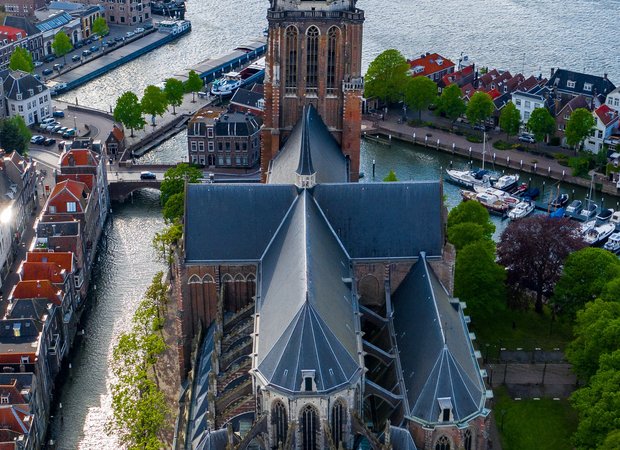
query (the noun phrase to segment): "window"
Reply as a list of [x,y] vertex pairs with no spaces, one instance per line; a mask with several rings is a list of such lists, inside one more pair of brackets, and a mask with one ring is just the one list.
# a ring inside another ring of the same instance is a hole
[[346,409],[342,401],[337,400],[332,408],[331,415],[331,421],[330,425],[332,434],[332,439],[335,447],[339,448],[340,444],[343,440],[344,436],[344,432],[347,420],[346,419]]
[[531,106],[531,104],[529,100],[526,100],[525,103],[525,108],[528,108],[528,110]]
[[213,138],[214,134],[213,129],[213,127],[208,127],[207,130],[207,137],[212,138]]
[[230,166],[231,164],[231,158],[232,157],[228,156],[226,158],[226,165]]
[[286,442],[286,437],[288,430],[288,422],[286,409],[284,405],[281,401],[278,400],[274,402],[272,407],[271,418],[273,432],[274,442],[278,448]]
[[444,435],[437,440],[435,447],[435,450],[450,450],[450,442],[448,438]]
[[540,108],[541,106],[541,104],[539,103],[534,103],[534,109]]
[[530,112],[524,112],[524,120],[525,122],[529,120],[530,114]]
[[29,361],[29,356],[21,356],[21,364],[29,364],[30,360]]
[[236,158],[235,156],[235,165],[239,166],[241,163],[241,159],[238,155]]
[[204,147],[205,149],[204,142],[205,141],[199,141],[198,144],[198,149],[200,152],[204,152]]
[[19,112],[23,112],[23,105],[18,105],[18,110]]
[[301,446],[302,450],[316,450],[318,447],[318,441],[317,437],[319,430],[318,414],[313,405],[307,405],[303,408],[300,420],[301,422],[300,426],[302,438]]
[[21,93],[17,93],[16,95],[16,99],[18,100],[22,100],[22,95]]
[[472,433],[469,429],[465,431],[464,436],[464,450],[472,450]]
[[197,147],[197,145],[195,141],[191,141],[190,144],[190,150],[194,152],[196,151]]
[[76,212],[76,202],[67,202],[66,207],[67,205],[67,212]]
[[568,80],[567,83],[567,87],[570,88],[575,88],[576,82],[571,80]]
[[614,106],[620,106],[620,97],[616,97],[614,100]]
[[210,140],[207,144],[207,147],[209,152],[213,152],[214,150],[214,143],[211,141]]
[[9,394],[0,396],[0,404],[8,404],[9,402]]
[[49,208],[49,212],[52,214],[56,213],[56,206],[54,205],[50,205]]
[[218,157],[218,165],[222,166],[224,163],[224,161],[223,157]]
[[584,83],[584,89],[583,87],[584,91],[586,91],[591,92],[592,90],[592,84],[588,83]]
[[297,64],[298,32],[296,27],[291,26],[286,29],[286,55],[285,88],[294,88],[297,84]]
[[337,47],[339,35],[339,29],[336,27],[331,27],[328,32],[328,43],[327,66],[327,89],[336,89],[336,78],[337,56]]
[[312,26],[307,29],[306,62],[306,89],[315,92],[318,86],[318,51],[319,31],[317,27]]
[[225,142],[225,148],[226,152],[230,152],[231,148],[231,143],[229,142]]
[[223,150],[223,146],[222,142],[218,142],[218,150],[222,151]]

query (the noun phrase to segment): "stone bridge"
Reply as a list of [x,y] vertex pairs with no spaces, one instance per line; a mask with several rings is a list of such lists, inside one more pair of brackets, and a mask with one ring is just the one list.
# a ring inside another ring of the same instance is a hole
[[135,190],[147,188],[158,189],[159,191],[161,184],[161,180],[117,180],[109,183],[109,190],[110,200],[123,203]]

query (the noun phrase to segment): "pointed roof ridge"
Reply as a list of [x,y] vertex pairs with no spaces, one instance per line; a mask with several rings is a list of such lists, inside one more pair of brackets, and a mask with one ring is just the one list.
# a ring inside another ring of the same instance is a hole
[[430,291],[438,324],[443,340],[444,346],[447,346],[447,341],[446,336],[443,325],[441,320],[441,316],[437,304],[437,300],[433,288],[431,279],[431,275],[428,268],[428,263],[426,259],[426,253],[421,251],[420,256],[420,260],[419,262],[423,263],[424,272],[428,283],[428,287]]
[[315,173],[312,163],[311,147],[309,134],[310,122],[310,112],[313,105],[305,106],[304,107],[302,115],[301,145],[299,163],[296,172],[299,175],[311,175]]

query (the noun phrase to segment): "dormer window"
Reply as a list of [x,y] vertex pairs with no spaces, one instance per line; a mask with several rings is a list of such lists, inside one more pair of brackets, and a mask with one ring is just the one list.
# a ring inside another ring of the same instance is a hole
[[584,83],[584,89],[583,87],[584,91],[586,91],[591,92],[592,90],[592,84],[588,83]]
[[7,394],[5,395],[1,395],[0,398],[0,404],[9,404],[9,395]]
[[570,88],[575,88],[576,84],[576,82],[571,80],[568,80],[567,83],[567,87]]
[[450,422],[453,420],[452,413],[453,405],[450,397],[437,398],[439,404],[440,412],[439,422]]
[[315,370],[302,370],[302,391],[307,392],[313,392],[316,390],[315,379]]
[[38,92],[41,93],[43,89],[43,86],[42,85],[38,85],[37,88],[38,88]]
[[30,96],[33,96],[34,95],[34,91],[33,89],[29,89],[28,92]]
[[22,95],[21,93],[17,93],[16,96],[16,100],[22,100]]

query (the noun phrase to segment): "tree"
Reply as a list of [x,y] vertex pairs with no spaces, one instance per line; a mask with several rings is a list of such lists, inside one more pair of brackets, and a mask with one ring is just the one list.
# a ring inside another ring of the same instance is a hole
[[167,109],[168,103],[167,97],[163,90],[153,85],[150,85],[145,88],[141,104],[142,110],[143,112],[152,116],[152,125],[155,126],[155,116],[157,115],[162,116]]
[[472,223],[480,225],[482,227],[485,237],[490,238],[495,230],[495,226],[490,220],[489,211],[477,202],[463,202],[451,210],[448,215],[447,226],[449,230],[456,225],[464,223]]
[[581,145],[582,141],[591,134],[592,129],[595,125],[595,120],[591,112],[584,108],[576,108],[571,114],[566,124],[565,132],[566,142],[569,146],[577,148]]
[[157,255],[158,259],[171,265],[174,257],[174,250],[183,233],[183,226],[179,223],[173,223],[160,232],[157,232],[154,237],[152,243]]
[[553,117],[546,108],[536,108],[531,114],[527,124],[528,130],[534,134],[537,142],[543,141],[547,135],[552,134],[555,129],[555,121]]
[[606,301],[598,299],[592,302],[587,303],[583,309],[577,312],[574,330],[574,338],[566,348],[566,355],[573,367],[574,371],[580,379],[586,382],[595,374],[599,367],[599,362],[601,355],[612,352],[618,349],[618,342],[620,342],[620,303],[616,301]]
[[408,77],[407,72],[409,69],[409,65],[403,55],[398,50],[390,49],[383,52],[374,59],[370,64],[365,77],[365,90],[364,95],[368,98],[377,98],[387,103],[401,100]]
[[419,112],[419,120],[421,120],[421,113],[423,109],[427,108],[430,104],[434,102],[437,97],[437,84],[425,76],[418,76],[409,79],[405,85],[404,92],[404,100],[407,106]]
[[32,54],[26,49],[20,46],[17,46],[11,55],[9,65],[9,70],[20,70],[29,73],[34,73],[34,63],[32,58]]
[[64,62],[66,65],[66,54],[70,52],[73,48],[73,46],[68,35],[63,32],[58,32],[55,36],[52,44],[52,48],[55,54],[59,57],[64,57]]
[[440,114],[442,113],[454,122],[458,118],[465,113],[466,109],[465,103],[461,97],[461,91],[457,84],[452,84],[445,88],[444,88],[438,101],[437,113]]
[[577,224],[567,218],[551,218],[545,215],[538,215],[511,222],[503,232],[497,248],[498,254],[498,262],[507,268],[507,283],[519,292],[529,288],[536,293],[535,306],[535,312],[543,313],[543,296],[550,294],[561,274],[562,266],[569,254],[585,246],[579,233]]
[[131,137],[134,137],[134,129],[142,129],[146,123],[143,117],[141,104],[138,99],[138,98],[133,92],[127,91],[118,98],[113,113],[114,119],[118,122],[122,123],[125,127],[131,129]]
[[617,430],[610,431],[607,435],[601,447],[598,448],[601,450],[620,450],[620,429],[615,429]]
[[484,92],[479,91],[474,93],[467,105],[466,110],[466,114],[468,121],[472,124],[480,124],[487,120],[494,112],[495,106],[490,95]]
[[392,170],[390,170],[389,174],[382,180],[385,182],[397,182],[398,180],[396,175],[394,171]]
[[101,38],[109,33],[109,28],[104,17],[99,17],[93,21],[92,26],[92,32],[97,35],[100,40]]
[[175,78],[169,78],[165,80],[164,92],[166,95],[167,101],[169,105],[173,106],[173,115],[177,114],[176,113],[176,106],[180,106],[183,101],[183,97],[185,89],[182,81]]
[[606,284],[611,280],[620,276],[620,260],[614,255],[606,250],[599,248],[584,248],[569,255],[564,264],[563,272],[555,288],[553,301],[561,313],[571,317],[588,302],[593,300],[600,296]]
[[17,115],[0,121],[0,146],[8,153],[15,151],[22,155],[26,155],[28,151],[30,141],[32,134],[21,115]]
[[495,262],[494,244],[489,240],[484,239],[476,241],[467,245],[458,251],[457,256],[454,283],[455,295],[466,302],[472,311],[483,312],[492,312],[504,306],[506,297],[505,286],[506,273],[504,268]]
[[165,204],[163,208],[163,216],[166,221],[171,223],[181,219],[184,214],[184,192],[180,192],[172,195],[168,199]]
[[518,133],[521,121],[520,120],[520,112],[512,102],[508,102],[501,111],[500,115],[499,124],[502,131],[506,132],[507,140],[511,135],[515,135]]
[[203,176],[202,172],[196,167],[186,163],[181,163],[172,168],[168,169],[165,173],[160,189],[161,194],[160,199],[163,206],[165,206],[169,198],[176,194],[184,192],[185,183],[186,179],[188,183],[195,183]]
[[590,381],[589,386],[579,389],[572,394],[571,401],[579,416],[579,423],[573,439],[577,450],[588,450],[592,449],[605,450],[610,449],[604,445],[605,441],[614,431],[618,430],[620,422],[620,378],[620,349],[610,354],[602,355],[600,359],[600,368]]
[[190,70],[189,74],[184,86],[186,93],[192,92],[192,103],[196,102],[195,101],[195,93],[199,91],[203,86],[203,82],[199,75],[193,70]]
[[454,245],[457,251],[461,250],[466,246],[475,242],[484,240],[490,242],[492,242],[489,237],[485,232],[485,228],[481,225],[477,223],[467,222],[459,223],[452,226],[447,229],[448,241]]

